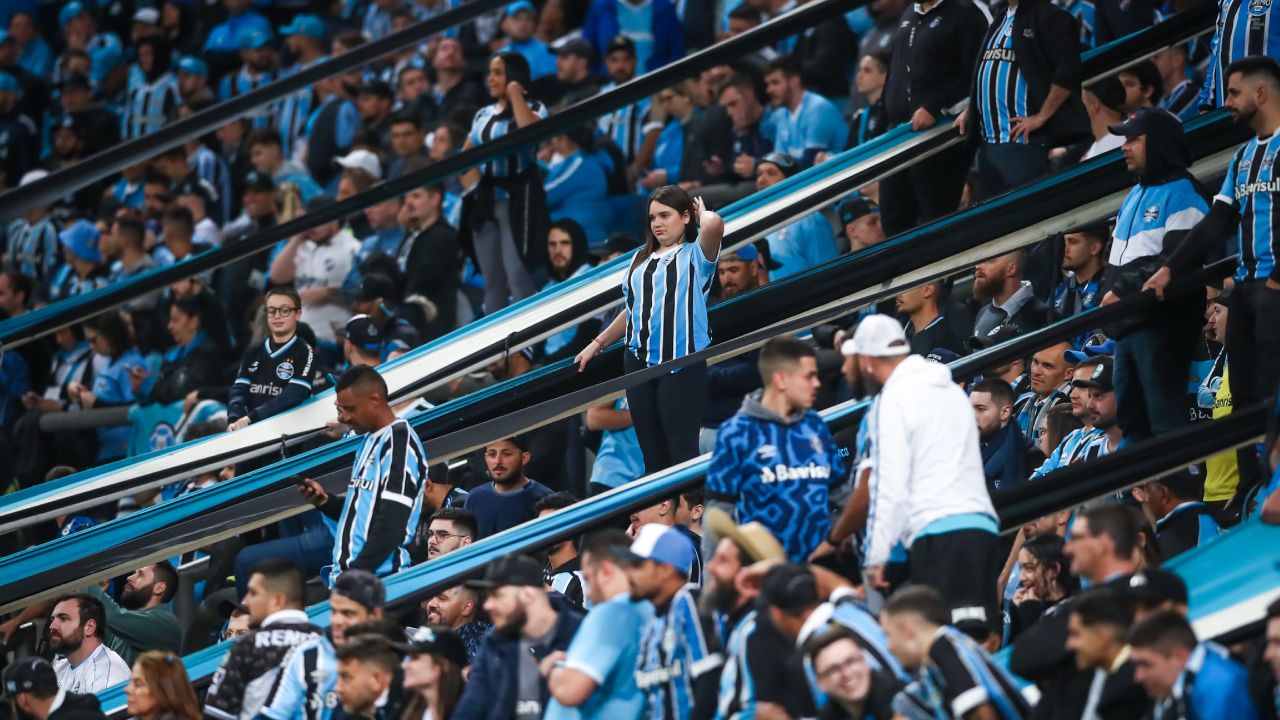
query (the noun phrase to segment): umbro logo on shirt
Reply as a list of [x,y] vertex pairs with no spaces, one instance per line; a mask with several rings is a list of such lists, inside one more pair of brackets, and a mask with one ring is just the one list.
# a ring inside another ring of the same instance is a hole
[[777,447],[770,444],[766,444],[759,447],[757,451],[760,460],[765,461],[771,460],[777,456]]

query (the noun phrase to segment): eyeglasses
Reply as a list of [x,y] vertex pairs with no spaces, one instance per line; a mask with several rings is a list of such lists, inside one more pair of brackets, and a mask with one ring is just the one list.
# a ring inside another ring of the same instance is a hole
[[286,317],[292,314],[298,310],[298,308],[292,307],[265,307],[265,313],[267,317]]
[[865,663],[864,659],[855,655],[847,658],[817,673],[819,679],[828,680],[846,672],[851,672]]
[[428,531],[427,534],[429,537],[441,542],[450,538],[457,538],[470,537],[463,534],[456,534],[441,530],[442,531]]

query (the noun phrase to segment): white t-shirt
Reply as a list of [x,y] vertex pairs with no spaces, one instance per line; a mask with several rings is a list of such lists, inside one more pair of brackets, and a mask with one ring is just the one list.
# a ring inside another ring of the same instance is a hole
[[1118,135],[1107,133],[1109,134],[1100,139],[1094,141],[1082,158],[1082,162],[1093,158],[1106,152],[1119,148],[1123,145],[1125,138]]
[[80,694],[93,694],[128,681],[131,675],[130,667],[120,656],[105,645],[100,645],[86,659],[74,668],[66,657],[59,657],[54,660],[53,665],[59,686],[64,691]]
[[[323,288],[341,290],[354,262],[361,243],[348,231],[343,230],[322,245],[308,240],[299,247],[295,259],[295,287],[300,293],[311,288]],[[317,304],[304,301],[302,319],[310,325],[319,341],[335,341],[334,323],[341,327],[351,316],[350,308],[344,302],[326,302]]]

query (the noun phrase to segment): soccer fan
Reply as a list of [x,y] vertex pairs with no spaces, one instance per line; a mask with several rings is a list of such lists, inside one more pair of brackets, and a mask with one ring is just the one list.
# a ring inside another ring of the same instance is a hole
[[1211,110],[1225,105],[1229,108],[1231,65],[1250,56],[1255,60],[1280,55],[1280,25],[1271,23],[1273,7],[1248,4],[1242,0],[1221,0],[1218,4],[1219,10],[1210,47],[1210,57],[1198,101],[1199,111]]
[[[1032,479],[1037,478],[1057,468],[1071,464],[1083,458],[1087,449],[1103,432],[1092,425],[1091,415],[1088,409],[1088,389],[1072,383],[1068,395],[1072,417],[1084,425],[1067,434],[1046,456],[1046,460],[1032,474]],[[1073,377],[1087,378],[1091,376],[1099,361],[1097,357],[1080,357],[1074,366]],[[1077,355],[1073,352],[1070,359],[1076,359]]]
[[56,269],[50,280],[47,295],[51,302],[94,291],[106,286],[109,275],[107,268],[102,265],[102,256],[99,248],[100,232],[94,224],[86,220],[76,220],[57,234],[67,262]]
[[525,475],[525,468],[531,457],[527,438],[519,435],[487,444],[484,451],[484,459],[491,482],[472,489],[466,499],[465,508],[476,515],[478,527],[478,538],[484,538],[533,519],[537,516],[534,508],[538,501],[554,492],[551,488]]
[[[589,250],[587,234],[581,222],[566,218],[552,223],[547,236],[547,252],[549,260],[549,279],[543,289],[547,290],[589,271],[595,264]],[[546,339],[539,351],[543,364],[550,364],[575,355],[598,334],[602,323],[598,317],[593,317],[561,331]],[[588,202],[584,194],[580,201]],[[603,223],[596,222],[597,228]]]
[[710,543],[709,560],[706,567],[706,581],[698,600],[703,614],[711,613],[721,628],[718,637],[722,644],[728,639],[727,634],[735,629],[744,618],[755,610],[754,601],[759,594],[758,587],[739,587],[737,579],[744,569],[760,561],[779,561],[785,559],[785,552],[774,536],[759,521],[737,525],[729,514],[714,506],[708,512],[708,527],[710,532],[705,536]]
[[813,671],[817,689],[827,696],[827,705],[819,716],[825,720],[885,720],[894,717],[892,702],[903,685],[892,674],[872,668],[853,633],[842,627],[833,626],[814,634],[803,646],[806,660]]
[[554,78],[547,78],[543,85],[542,95],[553,108],[558,111],[595,95],[600,91],[601,82],[592,75],[591,71],[594,64],[595,51],[587,41],[577,37],[569,37],[553,44],[552,48],[556,58],[556,72]]
[[837,151],[846,147],[849,130],[834,103],[804,88],[799,63],[791,56],[783,56],[770,63],[765,74],[766,89],[772,108],[769,119],[774,135],[774,150],[794,158],[801,168],[811,166],[819,153]]
[[636,685],[648,700],[651,716],[679,720],[709,716],[708,708],[716,706],[718,671],[724,662],[716,641],[716,632],[709,618],[699,616],[696,602],[687,585],[696,556],[694,543],[676,529],[658,524],[647,524],[640,528],[626,555],[633,561],[627,569],[633,599],[651,601],[655,614],[644,627],[640,639],[640,653],[636,667]]
[[1134,488],[1134,495],[1153,524],[1161,558],[1167,561],[1210,540],[1222,532],[1210,508],[1203,502],[1205,477],[1204,472],[1198,465],[1192,465]]
[[997,378],[985,378],[974,385],[970,392],[969,397],[977,421],[984,472],[990,490],[1011,487],[1024,481],[1027,475],[1025,464],[1027,440],[1013,419],[1013,393],[1007,382]]
[[[779,268],[770,275],[771,279],[780,279],[833,259],[839,254],[831,227],[821,212],[813,212],[769,234],[766,238],[772,258],[779,264]],[[796,174],[800,169],[794,157],[781,152],[769,152],[756,165],[756,188],[762,190],[771,187]]]
[[305,574],[298,566],[288,561],[268,559],[253,568],[243,602],[249,611],[251,631],[236,639],[214,676],[205,699],[204,716],[207,720],[236,720],[241,717],[255,717],[269,700],[272,687],[278,682],[286,655],[294,648],[315,638],[321,631],[310,623],[304,609]]
[[404,690],[414,693],[405,705],[403,718],[450,718],[465,687],[464,669],[471,663],[466,648],[459,634],[447,629],[424,627],[408,632],[408,643],[394,647],[406,656],[402,664]]
[[458,38],[444,37],[438,40],[431,64],[435,76],[431,92],[441,118],[451,118],[461,109],[469,116],[474,109],[484,104],[486,95],[482,87],[467,77],[467,68],[463,44]]
[[1088,121],[1080,99],[1080,47],[1078,26],[1070,14],[1051,1],[1034,0],[1015,4],[996,16],[989,26],[973,79],[970,107],[955,122],[960,131],[979,140],[978,162],[982,197],[992,197],[1045,174],[1048,170],[1047,149],[1064,146],[1088,137]]
[[401,709],[399,699],[402,689],[399,685],[398,671],[402,657],[382,635],[361,634],[336,648],[337,668],[337,679],[334,690],[345,716],[371,718],[398,718]]
[[470,545],[477,537],[477,519],[474,513],[461,507],[453,506],[439,509],[431,515],[427,533],[429,537],[428,546],[428,558],[434,558]]
[[[242,64],[236,72],[224,75],[218,85],[217,95],[219,101],[225,101],[268,85],[277,79],[279,72],[277,55],[273,46],[273,37],[269,27],[265,29],[254,28],[242,30],[238,33],[236,40],[239,45],[239,54]],[[273,129],[277,104],[272,103],[249,110],[246,115],[253,127]]]
[[821,417],[812,409],[820,383],[815,352],[810,344],[788,337],[770,339],[761,350],[757,369],[765,387],[743,399],[742,409],[720,426],[706,486],[710,500],[735,516],[738,523],[760,522],[781,542],[790,561],[803,563],[827,536],[830,528],[828,489],[845,471],[838,447]]
[[1147,60],[1129,66],[1117,73],[1117,77],[1125,89],[1125,97],[1123,110],[1126,115],[1131,115],[1144,108],[1158,106],[1164,94],[1162,79],[1159,71],[1151,60]]
[[863,377],[881,388],[870,416],[869,439],[875,455],[870,487],[874,499],[867,523],[868,542],[864,571],[872,587],[885,588],[884,567],[894,542],[904,537],[911,554],[911,581],[938,588],[951,611],[951,622],[994,628],[999,619],[994,588],[1001,564],[995,516],[983,473],[977,428],[969,401],[952,379],[948,367],[911,354],[901,327],[888,316],[872,315],[861,321],[851,341],[845,341],[842,352],[854,356]]
[[[309,318],[308,322],[315,334],[321,351],[335,343],[335,328],[345,323],[352,313],[341,296],[343,284],[350,271],[359,248],[359,242],[335,220],[309,229],[291,238],[272,261],[269,276],[272,284],[294,284],[302,301],[302,310]],[[318,195],[305,202],[306,213],[314,213],[335,204],[334,198],[327,195]]]
[[637,537],[639,532],[644,525],[655,524],[673,528],[688,539],[695,547],[695,560],[688,571],[688,584],[693,588],[701,587],[704,565],[701,545],[702,539],[689,527],[679,522],[679,509],[682,498],[682,494],[678,494],[652,505],[632,512],[627,532],[631,537]]
[[234,432],[251,424],[297,406],[310,397],[314,349],[296,333],[302,312],[300,296],[291,286],[278,286],[267,291],[263,302],[269,336],[261,346],[251,346],[241,362],[239,372],[229,392],[228,411],[228,431]]
[[879,205],[863,193],[855,193],[841,203],[838,209],[839,216],[844,238],[848,240],[851,253],[885,242],[886,236],[882,223]]
[[390,118],[389,124],[390,134],[390,151],[395,154],[390,160],[388,166],[387,179],[394,179],[403,174],[403,168],[406,161],[414,157],[427,158],[426,142],[426,132],[423,119],[419,116],[409,112],[401,111]]
[[[411,293],[423,295],[435,309],[435,317],[424,323],[423,340],[433,340],[454,329],[458,319],[458,300],[461,270],[457,231],[444,219],[443,210],[445,191],[442,185],[427,185],[409,191],[404,197],[401,219],[406,235],[396,254],[397,263],[405,275],[403,286]],[[428,164],[417,160],[406,161],[405,172],[412,172]]]
[[632,599],[626,568],[630,565],[628,550],[630,539],[618,531],[603,531],[588,538],[583,548],[582,567],[591,607],[566,651],[550,653],[541,663],[551,698],[544,716],[545,720],[639,720],[646,711],[646,696],[637,688],[636,669],[642,631],[653,616],[652,606],[646,601]]
[[4,669],[0,682],[9,706],[17,716],[37,720],[105,720],[97,697],[90,693],[74,693],[60,687],[56,673],[47,659],[37,656],[16,659]]
[[463,639],[469,660],[474,661],[480,650],[482,640],[492,629],[492,624],[485,620],[483,608],[484,594],[476,589],[462,584],[442,591],[421,604],[428,624],[448,628],[455,632]]
[[[279,187],[290,186],[296,188],[304,203],[323,193],[321,187],[305,168],[284,157],[281,135],[276,129],[269,127],[258,127],[249,133],[244,144],[248,151],[251,165],[253,170],[271,179],[274,184]],[[312,124],[314,134],[318,131],[317,122]],[[318,153],[319,147],[313,147],[311,152]],[[316,144],[313,138],[312,145]]]
[[1119,449],[1125,440],[1124,433],[1118,422],[1118,408],[1113,379],[1113,363],[1110,357],[1104,356],[1099,358],[1091,373],[1086,377],[1074,377],[1072,383],[1074,387],[1084,389],[1087,393],[1086,409],[1089,415],[1088,423],[1101,434],[1084,448],[1082,459],[1091,459],[1112,453]]
[[378,272],[368,272],[363,275],[352,299],[352,308],[356,314],[352,318],[363,317],[379,327],[379,336],[382,341],[379,356],[379,363],[396,358],[421,344],[419,335],[413,324],[405,317],[407,313],[399,302],[400,292],[395,280],[388,275]]
[[1210,642],[1199,642],[1188,620],[1180,614],[1165,610],[1150,616],[1135,625],[1128,634],[1128,641],[1132,649],[1131,658],[1135,666],[1135,679],[1143,688],[1154,703],[1153,716],[1176,718],[1256,718],[1258,713],[1248,691],[1246,670],[1230,658],[1225,648]]
[[650,72],[681,58],[685,53],[685,36],[676,4],[668,0],[657,0],[652,3],[638,3],[631,0],[592,0],[580,35],[604,57],[615,48],[616,38],[623,37],[632,43],[632,57],[639,60],[644,72]]
[[[1033,624],[1060,603],[1078,590],[1076,579],[1069,573],[1069,561],[1064,552],[1065,544],[1058,531],[1065,530],[1065,520],[1070,513],[1056,513],[1024,526],[1022,536],[1026,539],[1017,550],[1014,571],[1009,575],[1017,582],[1011,597],[1005,589],[1007,618],[1006,625],[1006,644],[1016,639],[1022,631]],[[1063,522],[1058,524],[1061,515]]]
[[1028,390],[1017,398],[1014,407],[1015,419],[1024,437],[1029,438],[1035,437],[1040,431],[1046,414],[1056,405],[1069,399],[1062,388],[1073,368],[1067,361],[1065,354],[1072,346],[1064,341],[1048,345],[1032,355]]
[[[1280,379],[1280,307],[1280,279],[1276,272],[1276,241],[1270,220],[1275,199],[1272,162],[1266,162],[1276,130],[1280,127],[1280,63],[1269,57],[1253,57],[1233,62],[1222,76],[1229,85],[1226,106],[1235,122],[1248,127],[1256,136],[1235,152],[1220,191],[1215,195],[1207,216],[1195,225],[1163,266],[1142,287],[1154,289],[1161,298],[1171,279],[1199,267],[1209,248],[1219,244],[1223,235],[1239,220],[1237,236],[1241,250],[1231,300],[1231,317],[1226,344],[1231,363],[1230,387],[1235,407],[1245,408],[1273,394]],[[1241,476],[1238,496],[1259,482],[1254,446],[1245,446],[1237,454]],[[1214,36],[1218,43],[1242,29],[1233,23],[1228,34]],[[1223,2],[1223,9],[1239,7],[1236,2]]]
[[943,597],[935,589],[925,586],[913,586],[902,589],[889,598],[880,615],[892,652],[907,669],[923,674],[926,678],[908,687],[895,702],[916,711],[925,711],[930,716],[999,718],[1003,720],[1017,720],[1031,716],[1031,707],[1021,694],[1017,683],[1008,671],[971,638],[950,626],[950,615]]
[[[59,261],[59,232],[53,221],[50,206],[38,205],[27,210],[20,219],[13,220],[7,227],[3,265],[6,270],[15,270],[38,282],[51,277]],[[43,170],[32,170],[22,176],[20,186],[42,179],[49,174]]]
[[546,678],[547,671],[540,666],[553,652],[566,650],[580,625],[581,615],[571,609],[554,605],[543,585],[542,564],[530,556],[516,554],[502,557],[487,567],[483,578],[467,583],[488,592],[484,607],[494,624],[495,630],[486,636],[468,674],[467,686],[452,716],[452,720],[475,720],[499,717],[541,717],[549,695]]
[[907,290],[896,297],[895,303],[898,314],[907,318],[904,329],[912,353],[927,356],[939,348],[960,354],[964,349],[962,338],[955,333],[954,326],[941,312],[939,306],[946,292],[947,284],[942,280],[934,280]]
[[131,663],[142,653],[149,650],[178,651],[181,639],[180,624],[169,605],[179,588],[179,575],[169,562],[163,561],[154,565],[143,567],[128,576],[118,602],[96,585],[87,587],[83,592],[102,603],[105,614],[105,643],[127,663]]
[[987,337],[997,328],[1004,325],[1014,325],[1024,333],[1036,330],[1045,324],[1048,311],[1047,306],[1036,297],[1031,282],[1025,279],[1027,262],[1027,254],[1022,250],[1016,250],[980,263],[975,267],[972,292],[976,300],[991,300],[979,308],[975,316],[973,332],[974,337]]
[[360,568],[385,576],[409,565],[409,545],[420,520],[423,498],[422,478],[425,474],[427,459],[417,434],[406,420],[397,417],[387,401],[388,390],[384,379],[369,366],[356,366],[344,372],[335,385],[338,421],[365,437],[356,455],[350,487],[341,503],[314,480],[305,479],[299,489],[305,498],[337,523],[330,581],[347,569]]
[[356,315],[348,319],[344,328],[335,334],[342,340],[343,358],[348,368],[363,365],[376,368],[382,361],[382,350],[384,343],[381,327],[366,315]]
[[336,690],[338,671],[336,648],[347,642],[347,630],[355,625],[382,617],[385,593],[382,581],[368,571],[355,569],[345,572],[334,581],[330,596],[330,622],[328,632],[308,639],[294,646],[283,659],[280,672],[259,715],[270,720],[330,720],[338,706]]
[[855,110],[850,120],[850,129],[849,148],[857,147],[884,133],[889,127],[885,112],[883,94],[891,60],[889,52],[878,51],[862,55],[856,67],[854,77],[854,91],[865,99],[866,105]]
[[[544,570],[544,582],[550,589],[563,595],[575,609],[580,611],[585,607],[584,602],[585,585],[580,556],[575,538],[569,538],[552,546],[545,551],[547,560]],[[579,498],[567,492],[558,492],[540,499],[533,508],[537,518],[545,517],[570,507],[579,502]]]
[[1161,84],[1165,94],[1159,100],[1159,107],[1170,112],[1183,122],[1193,119],[1199,115],[1199,94],[1191,75],[1187,71],[1189,43],[1183,42],[1161,50],[1151,57],[1161,77]]
[[1083,596],[1070,605],[1066,649],[1074,654],[1078,669],[1092,673],[1083,717],[1112,718],[1118,719],[1144,716],[1149,704],[1145,693],[1134,682],[1134,666],[1127,640],[1128,631],[1134,620],[1132,611],[1122,597],[1113,591],[1105,590]]
[[1133,611],[1134,622],[1140,622],[1156,612],[1171,611],[1186,617],[1188,610],[1188,590],[1185,581],[1176,573],[1160,568],[1148,568],[1130,577],[1127,586],[1122,589]]
[[[1106,269],[1103,253],[1106,249],[1108,231],[1105,222],[1079,228],[1062,235],[1062,256],[1061,269],[1064,276],[1053,289],[1049,306],[1049,318],[1051,322],[1073,316],[1099,306],[1102,299],[1101,285]],[[1083,347],[1085,338],[1072,341],[1073,347]]]
[[[614,142],[621,151],[628,167],[635,167],[637,156],[647,136],[652,135],[655,139],[662,127],[647,128],[650,99],[643,99],[634,104],[629,105],[602,116],[596,122],[600,133]],[[637,72],[636,45],[626,35],[619,35],[609,40],[602,52],[604,58],[606,74],[611,81],[601,88],[601,92],[607,92],[635,77]]]
[[53,663],[59,687],[66,692],[80,694],[93,694],[127,681],[130,674],[129,667],[121,657],[107,646],[104,641],[107,628],[105,611],[101,602],[92,596],[72,593],[57,599],[49,622],[49,639],[51,648],[57,656]]
[[[974,2],[951,3],[929,0],[902,14],[899,28],[892,43],[887,77],[884,86],[884,112],[891,128],[908,122],[917,131],[932,127],[968,95],[972,72],[979,55],[987,26],[987,17]],[[883,218],[887,234],[895,235],[954,211],[959,205],[964,184],[972,158],[972,146],[957,144],[881,181]]]
[[[608,183],[607,170],[595,148],[594,129],[592,125],[580,125],[552,138],[550,144],[553,154],[546,168],[545,188],[552,232],[566,232],[560,222],[571,221],[580,227],[584,248],[588,238],[594,246],[603,241],[609,218]],[[556,257],[550,257],[552,282],[563,281],[564,268],[555,266]]]
[[501,23],[501,28],[508,39],[507,43],[497,48],[495,52],[517,52],[525,58],[529,66],[531,79],[535,80],[547,76],[555,75],[557,67],[555,56],[543,41],[535,37],[538,10],[530,0],[517,0],[506,5]]
[[767,137],[767,129],[764,125],[766,111],[757,94],[755,81],[746,74],[735,72],[719,85],[716,100],[729,118],[732,128],[731,157],[712,156],[708,161],[709,170],[720,170],[709,174],[720,177],[721,181],[703,187],[703,197],[711,207],[719,208],[748,195],[755,190],[756,164],[773,149],[773,141]]

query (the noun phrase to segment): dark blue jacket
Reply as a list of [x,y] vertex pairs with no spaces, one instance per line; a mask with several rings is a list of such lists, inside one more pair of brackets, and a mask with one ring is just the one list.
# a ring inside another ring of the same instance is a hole
[[982,443],[981,451],[984,467],[984,472],[990,489],[1008,488],[1025,481],[1029,477],[1026,463],[1027,443],[1018,425],[1012,419],[991,441]]
[[[514,716],[518,690],[520,640],[495,629],[482,640],[480,649],[472,664],[464,692],[450,720],[511,720]],[[582,619],[582,615],[571,609],[563,599],[552,596],[552,602],[558,613],[558,617],[549,650],[566,651]],[[542,708],[546,707],[550,696],[544,681],[542,687]]]

